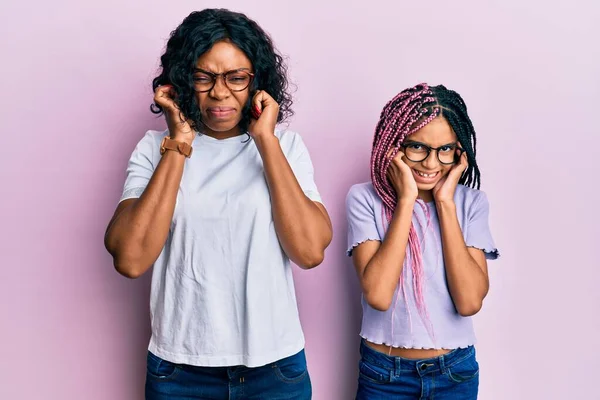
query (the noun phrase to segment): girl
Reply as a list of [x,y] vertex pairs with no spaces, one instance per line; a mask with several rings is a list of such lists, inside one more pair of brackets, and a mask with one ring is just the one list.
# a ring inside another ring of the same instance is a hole
[[442,86],[421,84],[401,92],[384,107],[375,133],[371,161],[371,182],[354,185],[347,195],[348,231],[348,253],[352,258],[361,284],[363,313],[357,399],[477,399],[479,368],[474,350],[475,337],[470,316],[479,311],[489,286],[486,260],[499,257],[488,227],[488,203],[486,195],[479,189],[480,175],[475,156],[476,135],[464,102],[459,94]]

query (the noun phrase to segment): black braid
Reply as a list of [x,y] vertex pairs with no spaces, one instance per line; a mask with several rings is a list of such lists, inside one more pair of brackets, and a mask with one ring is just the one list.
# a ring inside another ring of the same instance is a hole
[[467,112],[467,108],[466,104],[460,95],[456,92],[441,85],[430,87],[438,104],[442,109],[441,113],[451,126],[467,156],[468,162],[468,166],[461,177],[459,183],[478,189],[480,188],[480,171],[476,161],[476,133]]

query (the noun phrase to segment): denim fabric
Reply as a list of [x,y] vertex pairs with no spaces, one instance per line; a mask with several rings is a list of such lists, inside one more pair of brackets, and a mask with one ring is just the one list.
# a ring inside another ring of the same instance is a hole
[[361,359],[359,363],[359,382],[356,400],[418,399],[429,400],[472,400],[477,399],[479,379],[479,370],[474,346],[456,349],[447,354],[435,358],[415,360],[398,357],[388,356],[369,347],[362,341],[361,346]]
[[162,359],[149,352],[147,357],[146,400],[186,400],[191,399],[240,400],[282,400],[286,399],[301,400],[310,400],[312,396],[312,388],[307,368],[304,350],[294,355],[264,366],[252,368],[243,366],[225,367],[199,367],[172,363]]

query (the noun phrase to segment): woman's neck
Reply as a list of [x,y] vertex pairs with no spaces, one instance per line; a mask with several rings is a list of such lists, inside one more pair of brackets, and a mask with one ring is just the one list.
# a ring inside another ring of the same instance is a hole
[[222,140],[237,136],[238,136],[242,133],[238,125],[232,129],[228,131],[214,131],[208,128],[204,128],[201,132],[203,134],[211,137],[218,140]]

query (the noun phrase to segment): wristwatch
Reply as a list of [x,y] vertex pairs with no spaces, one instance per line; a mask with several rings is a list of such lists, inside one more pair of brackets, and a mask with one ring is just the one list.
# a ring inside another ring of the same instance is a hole
[[188,158],[191,156],[193,149],[190,145],[184,142],[180,142],[172,139],[167,136],[163,138],[160,147],[160,154],[162,155],[167,151],[165,150],[170,150],[175,151],[183,155]]

